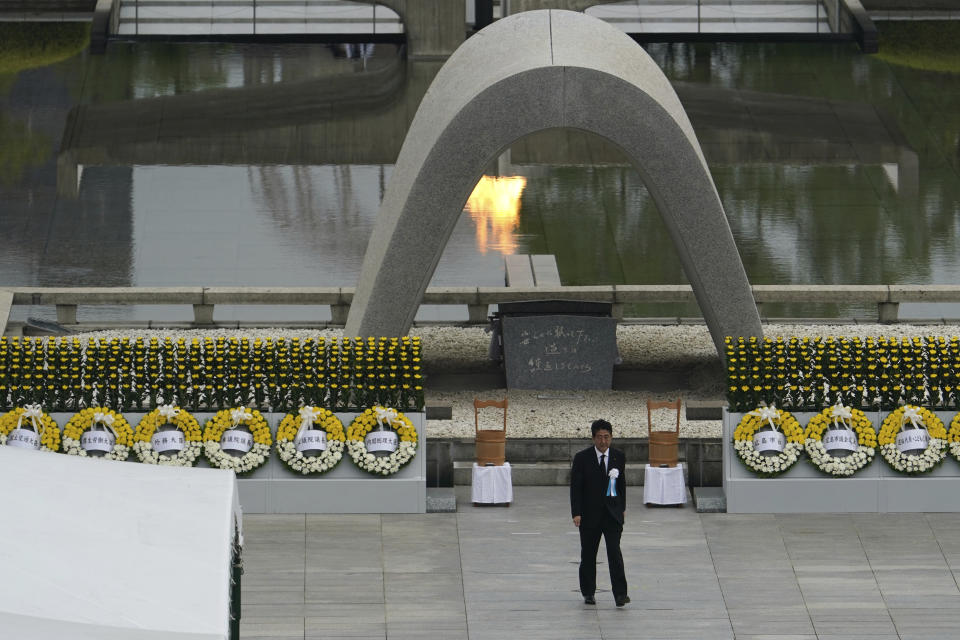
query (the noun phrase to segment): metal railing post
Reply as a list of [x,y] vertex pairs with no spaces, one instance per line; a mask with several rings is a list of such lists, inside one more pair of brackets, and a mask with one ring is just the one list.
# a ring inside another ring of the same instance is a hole
[[198,325],[212,325],[214,322],[213,318],[214,312],[214,304],[193,304],[194,314],[194,323]]
[[878,322],[881,324],[895,324],[898,320],[899,303],[893,302],[880,302],[878,305]]
[[338,325],[345,325],[349,314],[350,306],[349,304],[330,304],[331,314],[331,323]]

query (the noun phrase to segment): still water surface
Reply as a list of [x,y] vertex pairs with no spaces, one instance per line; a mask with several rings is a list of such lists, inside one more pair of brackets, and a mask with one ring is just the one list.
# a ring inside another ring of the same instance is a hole
[[[354,286],[386,184],[410,121],[440,62],[407,62],[395,47],[377,44],[364,59],[346,57],[343,46],[115,43],[102,58],[83,54],[54,65],[0,77],[0,283],[10,286]],[[960,76],[896,67],[862,54],[851,44],[723,44],[648,44],[648,51],[674,83],[701,142],[752,283],[960,283]],[[435,274],[434,285],[501,285],[505,253],[554,253],[565,285],[685,283],[682,269],[655,206],[637,174],[610,144],[577,132],[554,131],[522,139],[490,171],[468,203]],[[326,309],[240,310],[217,306],[217,319],[304,319],[327,315]],[[103,309],[99,317],[117,319],[188,318],[185,309]],[[871,308],[781,306],[767,310],[771,315],[872,314]],[[960,312],[940,306],[904,305],[901,316],[960,316]],[[636,308],[635,314],[697,315],[694,307]],[[39,310],[20,309],[17,316],[42,315]]]

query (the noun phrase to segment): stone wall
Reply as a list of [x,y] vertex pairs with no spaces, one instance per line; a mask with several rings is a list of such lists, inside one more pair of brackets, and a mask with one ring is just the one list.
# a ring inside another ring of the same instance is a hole
[[[506,460],[514,465],[538,463],[543,465],[543,475],[554,478],[552,484],[563,485],[568,482],[570,465],[575,454],[591,443],[585,439],[558,439],[508,438],[506,442]],[[475,458],[474,438],[428,438],[426,447],[427,487],[449,487],[454,485],[454,462],[472,462]],[[720,438],[703,438],[699,439],[681,439],[679,445],[679,460],[687,466],[689,486],[722,486],[722,446]],[[648,460],[648,443],[646,438],[625,438],[615,440],[614,446],[624,451],[629,464],[644,463]]]

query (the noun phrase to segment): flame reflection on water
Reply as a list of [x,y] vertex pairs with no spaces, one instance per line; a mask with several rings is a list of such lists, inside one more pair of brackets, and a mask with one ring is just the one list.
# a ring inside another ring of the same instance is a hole
[[477,228],[476,234],[477,248],[483,255],[490,251],[497,251],[504,255],[509,255],[516,252],[519,242],[515,232],[518,226],[522,194],[528,180],[522,176],[498,177],[483,175],[466,203],[466,209]]

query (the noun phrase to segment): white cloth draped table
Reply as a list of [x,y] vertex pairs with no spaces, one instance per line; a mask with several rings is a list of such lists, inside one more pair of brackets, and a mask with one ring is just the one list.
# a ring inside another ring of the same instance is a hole
[[676,467],[652,467],[648,464],[645,468],[644,487],[644,504],[659,504],[672,505],[685,504],[687,500],[687,494],[683,471],[683,466],[681,462]]
[[472,475],[472,503],[496,504],[511,503],[513,499],[512,478],[510,464],[506,462],[502,465],[492,466],[480,466],[476,463],[473,464]]

